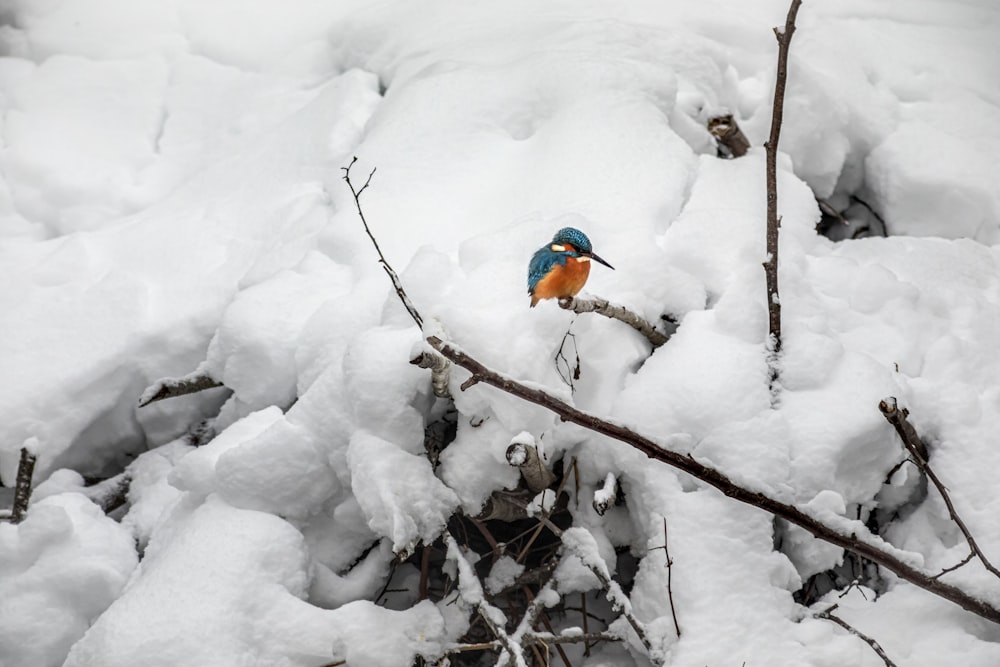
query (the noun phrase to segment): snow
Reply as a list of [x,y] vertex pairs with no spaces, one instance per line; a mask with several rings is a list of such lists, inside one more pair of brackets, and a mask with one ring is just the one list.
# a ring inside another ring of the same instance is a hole
[[20,525],[0,524],[0,589],[3,601],[0,605],[0,663],[14,665],[60,665],[70,648],[119,596],[137,563],[137,555],[129,532],[108,517],[87,498],[79,493],[67,492],[36,500]]
[[[934,488],[922,500],[917,472],[909,463],[884,482],[906,453],[876,406],[893,395],[930,448],[932,465],[985,553],[1000,562],[995,435],[1000,429],[1000,162],[1000,59],[992,57],[1000,14],[992,3],[815,1],[802,6],[792,46],[778,176],[783,337],[777,392],[768,389],[764,258],[764,142],[769,129],[776,49],[771,27],[783,22],[788,2],[708,3],[509,2],[329,3],[13,0],[0,33],[0,421],[0,481],[13,486],[21,446],[38,454],[33,504],[20,526],[0,524],[0,663],[21,665],[325,664],[405,665],[419,654],[435,660],[466,632],[474,607],[519,577],[524,566],[499,553],[482,588],[474,561],[446,530],[455,511],[476,515],[495,490],[517,488],[520,474],[504,457],[510,443],[530,444],[576,476],[565,484],[571,521],[556,579],[561,595],[601,589],[588,565],[613,574],[623,552],[637,559],[632,586],[613,584],[610,604],[635,612],[662,664],[881,664],[867,644],[813,613],[828,608],[879,642],[898,665],[998,664],[996,627],[889,575],[885,592],[832,591],[807,609],[792,598],[810,576],[841,564],[844,553],[792,526],[775,529],[772,517],[484,383],[460,390],[469,373],[453,367],[448,382],[455,410],[432,393],[428,371],[407,363],[425,344],[384,275],[342,176],[348,163],[357,188],[375,171],[361,201],[373,233],[432,332],[505,375],[632,429],[847,531],[859,531],[871,515],[885,522],[884,547],[933,573],[966,557],[966,543]],[[528,310],[523,278],[531,252],[567,224],[583,229],[615,270],[594,270],[585,289],[657,322],[667,313],[681,324],[658,350],[620,322],[566,312],[550,301]],[[441,537],[447,540],[463,604],[417,599],[418,568],[392,562]],[[815,234],[817,196],[840,210],[870,205],[891,235],[833,243]],[[732,112],[755,148],[738,160],[719,160],[705,121]],[[160,379],[207,375],[226,386],[137,408],[139,397]],[[975,561],[943,578],[987,600],[1000,600],[1000,584]],[[103,489],[89,484],[122,473],[131,479],[127,505],[109,518],[91,501]],[[597,646],[587,664],[650,665],[649,654],[632,633],[627,647]],[[425,428],[442,418],[454,422],[456,437],[432,464],[425,452]],[[598,516],[590,500],[609,500],[614,480],[624,500]],[[531,506],[551,511],[556,494],[545,492]],[[668,535],[673,609],[666,596]]]

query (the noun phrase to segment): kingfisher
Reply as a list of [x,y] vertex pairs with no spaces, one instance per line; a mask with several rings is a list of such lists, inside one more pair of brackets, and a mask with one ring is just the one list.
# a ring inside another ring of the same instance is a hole
[[614,270],[608,262],[593,253],[591,241],[582,231],[571,227],[565,227],[556,232],[551,242],[535,252],[529,264],[528,273],[528,292],[533,308],[541,299],[573,297],[582,289],[588,278],[592,259]]

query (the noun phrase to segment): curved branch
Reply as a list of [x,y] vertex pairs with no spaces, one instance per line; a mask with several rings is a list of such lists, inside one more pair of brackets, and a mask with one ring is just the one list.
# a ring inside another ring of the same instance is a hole
[[630,429],[582,411],[538,389],[532,388],[488,368],[453,345],[431,336],[427,342],[448,359],[472,373],[472,382],[466,381],[466,385],[482,382],[508,393],[551,410],[565,421],[573,422],[592,431],[623,442],[645,454],[650,458],[668,464],[714,487],[735,500],[761,509],[801,527],[818,538],[885,567],[901,578],[988,620],[1000,624],[1000,609],[956,586],[945,583],[882,548],[883,540],[869,533],[858,536],[853,524],[841,527],[830,525],[808,514],[797,507],[737,484],[721,471],[698,462],[693,457],[665,449],[658,443]]
[[578,314],[590,312],[594,312],[609,318],[620,321],[630,326],[647,338],[654,348],[661,346],[670,338],[657,330],[653,325],[632,311],[622,306],[611,304],[606,300],[596,297],[589,299],[583,299],[571,297],[559,298],[558,304],[564,309],[570,310]]

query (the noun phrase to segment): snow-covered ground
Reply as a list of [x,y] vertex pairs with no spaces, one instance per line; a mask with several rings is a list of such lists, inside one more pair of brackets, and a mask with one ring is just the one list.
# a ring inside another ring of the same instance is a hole
[[[460,392],[466,373],[452,372],[458,431],[435,470],[424,454],[424,426],[439,414],[427,371],[409,365],[422,340],[377,262],[340,171],[354,157],[357,186],[377,167],[362,201],[373,232],[429,325],[492,367],[629,426],[784,500],[856,516],[896,508],[915,486],[911,465],[884,481],[905,453],[877,402],[896,395],[931,448],[931,462],[984,551],[999,562],[1000,292],[1000,7],[992,0],[807,0],[792,43],[779,181],[784,339],[780,400],[772,409],[765,352],[763,143],[769,128],[777,46],[771,28],[784,22],[787,2],[391,2],[132,0],[5,0],[0,9],[0,479],[11,487],[24,443],[38,455],[33,503],[21,525],[0,524],[0,666],[183,665],[406,666],[418,654],[434,658],[466,631],[469,613],[446,601],[377,606],[395,557],[439,536],[457,507],[475,515],[491,492],[519,482],[504,453],[512,438],[526,430],[550,460],[575,458],[581,483],[566,485],[575,523],[614,570],[616,546],[641,558],[630,600],[666,665],[882,665],[867,643],[811,613],[839,603],[838,615],[878,641],[898,666],[1000,665],[1000,628],[889,575],[883,595],[855,588],[805,609],[791,598],[809,576],[837,565],[843,553],[789,529],[777,551],[772,519],[631,450],[482,384]],[[565,312],[549,301],[529,310],[524,278],[531,253],[567,224],[584,229],[615,272],[595,265],[586,289],[656,321],[667,312],[682,321],[671,341],[656,350],[620,322]],[[966,557],[965,542],[933,489],[919,506],[903,508],[884,536],[934,573]],[[859,197],[883,217],[890,236],[834,243],[816,234],[817,196],[842,211]],[[132,481],[127,512],[115,521],[80,494],[85,478],[106,478],[128,466]],[[205,371],[227,387],[137,408],[138,397],[154,380]],[[756,149],[736,160],[719,159],[705,122],[732,112]],[[944,577],[1000,605],[1000,584],[975,562]],[[554,358],[571,324],[582,368],[573,392],[561,379]],[[650,664],[634,640],[627,653],[605,644],[574,665]],[[598,517],[589,500],[612,472],[628,503]],[[666,594],[662,518],[669,524],[673,597],[683,636],[676,637]],[[215,438],[195,449],[186,433],[207,418]]]

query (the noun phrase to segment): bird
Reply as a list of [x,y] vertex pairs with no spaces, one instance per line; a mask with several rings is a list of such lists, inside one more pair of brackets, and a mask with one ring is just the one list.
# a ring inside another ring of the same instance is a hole
[[608,262],[593,253],[591,241],[582,231],[572,227],[566,227],[557,231],[550,242],[535,252],[531,259],[528,269],[528,293],[531,298],[531,308],[543,299],[573,297],[582,289],[588,278],[592,259],[614,270]]

